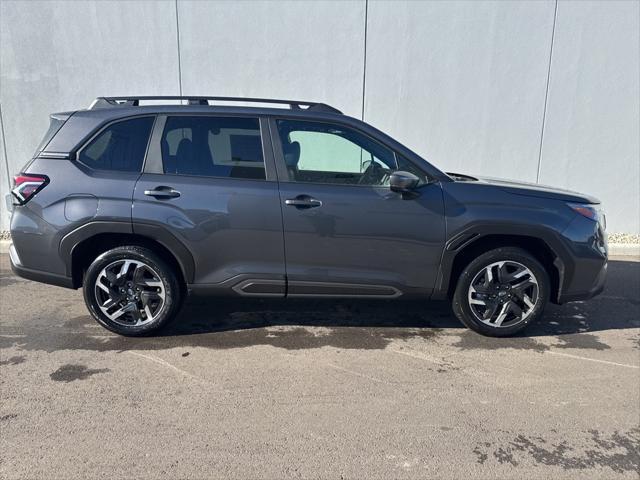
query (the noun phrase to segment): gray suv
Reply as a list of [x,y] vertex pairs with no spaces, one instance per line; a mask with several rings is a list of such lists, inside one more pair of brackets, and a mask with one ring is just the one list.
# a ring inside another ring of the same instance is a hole
[[[99,324],[122,335],[141,335],[155,331],[176,316],[187,293],[244,297],[327,297],[451,299],[455,315],[469,328],[486,335],[507,337],[541,316],[546,303],[588,299],[603,290],[607,265],[605,222],[597,198],[535,185],[444,173],[384,133],[325,104],[283,100],[218,97],[100,97],[88,109],[51,115],[50,128],[33,158],[14,179],[10,254],[13,272],[25,278],[69,288],[83,288],[87,307]],[[229,101],[254,106],[220,106]]]

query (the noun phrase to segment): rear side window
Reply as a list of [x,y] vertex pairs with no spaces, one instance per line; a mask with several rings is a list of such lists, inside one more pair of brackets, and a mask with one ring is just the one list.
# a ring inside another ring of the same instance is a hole
[[176,116],[167,118],[161,145],[164,172],[168,174],[255,179],[265,179],[265,170],[259,122],[256,118],[189,116]]
[[150,133],[154,122],[154,117],[141,117],[115,123],[107,127],[84,148],[79,153],[78,160],[82,163],[91,168],[98,170],[137,172],[141,171]]

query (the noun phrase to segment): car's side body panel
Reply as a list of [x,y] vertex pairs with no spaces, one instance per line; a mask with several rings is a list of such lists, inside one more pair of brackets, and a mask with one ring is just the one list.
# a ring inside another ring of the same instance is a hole
[[[281,210],[272,152],[266,124],[260,124],[266,177],[262,180],[185,175],[164,173],[160,142],[167,115],[159,115],[147,154],[144,171],[137,183],[133,197],[132,223],[134,233],[144,235],[150,228],[166,231],[192,254],[194,267],[193,273],[185,278],[192,290],[214,294],[257,294],[261,292],[272,295],[285,295],[285,268]],[[167,186],[180,194],[175,198],[156,198],[144,192]],[[196,112],[187,116],[203,118],[229,118],[229,114],[219,115]],[[234,289],[239,284],[253,279],[255,283]],[[265,285],[261,291],[256,284],[260,282]],[[179,113],[171,113],[171,117],[180,117]],[[236,114],[237,117],[258,118]]]
[[[50,184],[25,205],[14,208],[11,220],[11,233],[21,266],[25,268],[71,278],[71,257],[66,254],[69,243],[62,247],[64,238],[78,228],[93,222],[122,225],[127,232],[131,233],[131,202],[135,183],[140,174],[133,172],[117,172],[95,171],[85,167],[80,163],[67,160],[36,157],[28,167],[28,172],[33,173],[46,172]],[[113,232],[117,229],[109,227]]]
[[[133,204],[133,233],[141,233],[147,224],[167,230],[181,242],[194,255],[195,271],[191,284],[219,284],[233,277],[244,274],[265,274],[284,279],[284,255],[281,211],[276,182],[210,178],[175,175],[143,174],[136,185]],[[180,197],[166,200],[155,199],[144,194],[145,190],[152,190],[160,185],[167,185],[180,192]]]
[[[283,212],[286,252],[287,275],[290,295],[303,294],[325,294],[333,283],[390,287],[382,296],[396,296],[395,289],[404,294],[417,294],[428,298],[433,287],[445,238],[445,231],[440,184],[434,183],[421,187],[416,198],[406,199],[384,187],[369,187],[311,184],[283,182],[280,187],[281,202],[304,194],[322,201],[322,207],[308,209],[285,206]],[[351,295],[358,295],[358,288],[347,290]],[[315,289],[309,282],[318,282]],[[362,290],[361,295],[369,294]]]
[[[606,267],[606,239],[599,224],[575,213],[565,202],[596,201],[590,198],[506,184],[456,181],[392,138],[360,120],[335,113],[290,109],[178,105],[170,106],[126,106],[74,112],[64,116],[65,123],[24,170],[49,176],[50,183],[25,205],[15,207],[12,217],[12,264],[20,275],[52,284],[74,287],[72,255],[76,246],[101,234],[137,235],[162,245],[174,256],[190,289],[212,294],[235,295],[308,295],[394,297],[412,294],[443,299],[449,292],[453,265],[467,247],[489,236],[527,237],[540,240],[551,250],[559,277],[559,302],[590,297],[602,289]],[[333,185],[290,182],[274,125],[278,118],[306,119],[351,127],[371,137],[424,170],[433,182],[423,186],[410,198],[381,187]],[[206,177],[164,174],[159,144],[164,118],[183,115],[259,117],[266,175],[265,180]],[[142,172],[96,171],[77,162],[78,151],[100,131],[115,121],[150,115],[156,119]],[[322,208],[302,209],[285,205],[285,200],[306,194],[322,200]],[[164,201],[144,194],[160,186],[169,186],[180,192],[180,197]]]
[[[417,296],[428,298],[433,289],[446,235],[442,193],[440,182],[434,178],[432,182],[417,189],[414,195],[408,196],[393,192],[386,186],[348,185],[296,182],[289,179],[280,139],[277,133],[276,119],[289,118],[282,114],[271,119],[271,135],[280,187],[280,200],[283,210],[283,223],[288,289],[287,296],[371,296],[378,297]],[[335,120],[329,123],[338,127],[345,126],[369,136],[396,153],[396,145],[362,122]],[[286,202],[301,197],[310,197],[322,203],[314,208],[299,208]],[[427,172],[426,161],[414,158],[412,152],[404,152]]]
[[597,223],[578,215],[563,202],[552,199],[516,194],[494,185],[470,182],[447,182],[443,186],[447,226],[447,246],[444,250],[437,286],[433,296],[443,298],[448,294],[451,268],[457,255],[466,247],[488,236],[518,237],[539,239],[551,250],[554,257],[554,266],[558,270],[559,280],[557,302],[568,301],[578,295],[588,296],[602,286],[598,274],[607,263],[606,242]]

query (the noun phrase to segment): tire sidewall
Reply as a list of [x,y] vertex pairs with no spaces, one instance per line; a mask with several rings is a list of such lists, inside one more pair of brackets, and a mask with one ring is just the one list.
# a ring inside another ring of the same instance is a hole
[[[85,302],[92,316],[103,326],[113,332],[127,336],[137,336],[147,334],[158,329],[172,319],[179,304],[179,288],[175,275],[170,267],[164,261],[147,249],[140,247],[128,246],[113,249],[103,253],[94,260],[86,271],[83,282],[83,293]],[[124,326],[109,319],[99,308],[95,294],[95,284],[98,276],[104,267],[116,261],[125,259],[142,261],[151,267],[158,275],[165,287],[165,300],[160,313],[153,321],[139,326]]]
[[[505,247],[489,251],[481,255],[470,263],[463,271],[458,280],[453,301],[453,308],[454,312],[464,325],[483,335],[498,337],[510,336],[520,331],[541,317],[550,296],[550,283],[549,276],[543,266],[531,255],[522,249],[511,247]],[[483,269],[487,266],[498,261],[512,261],[520,263],[532,271],[538,283],[538,300],[532,313],[523,321],[510,327],[501,328],[491,327],[478,320],[472,311],[468,301],[468,290],[472,280]]]

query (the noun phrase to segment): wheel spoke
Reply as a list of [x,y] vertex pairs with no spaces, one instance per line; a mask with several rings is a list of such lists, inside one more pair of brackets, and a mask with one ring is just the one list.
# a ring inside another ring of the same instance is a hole
[[501,326],[507,315],[509,313],[511,302],[506,302],[508,303],[503,304],[499,314],[498,315],[495,321],[495,325],[499,327]]
[[151,300],[161,300],[162,297],[157,292],[153,292],[145,291],[141,293],[140,298],[141,302],[143,306],[147,306]]
[[491,293],[491,289],[483,284],[478,284],[480,285],[473,286],[471,287],[475,293],[477,293],[481,295],[486,295],[490,293]]
[[509,310],[519,319],[522,317],[523,311],[519,305],[515,302],[511,301],[510,303],[509,301]]
[[148,279],[144,276],[146,268],[142,266],[136,268],[133,277],[133,281],[135,285],[143,287],[159,287],[163,285],[161,281],[156,278]]
[[132,304],[127,304],[114,312],[110,314],[105,312],[107,315],[111,320],[115,320],[122,316],[124,314],[130,311],[130,305]]
[[469,302],[472,304],[483,305],[487,305],[484,299],[487,295],[487,290],[482,286],[475,286],[477,287],[470,286],[470,293]]
[[483,320],[491,320],[496,313],[498,309],[499,305],[497,301],[490,301],[492,302],[487,302],[487,307],[483,314]]
[[505,282],[505,278],[506,272],[503,271],[504,267],[505,269],[505,265],[504,263],[500,263],[497,267],[497,281],[500,285],[501,284]]
[[117,276],[118,279],[122,278],[126,278],[129,268],[132,263],[131,261],[127,260],[126,259],[121,267],[120,271]]
[[512,290],[517,293],[520,294],[524,293],[524,291],[530,287],[537,285],[529,279],[526,279],[521,282],[517,284],[512,286]]
[[528,311],[534,308],[535,304],[530,297],[525,294],[523,294],[522,299],[529,309]]
[[110,297],[102,304],[102,308],[107,309],[109,309],[116,305],[117,305],[118,302],[111,297]]
[[107,279],[111,285],[117,285],[118,283],[118,278],[116,274],[109,270],[106,270],[104,274],[104,275]]
[[490,287],[493,282],[493,277],[492,266],[488,266],[485,270],[485,287]]
[[138,325],[143,322],[143,319],[140,311],[135,303],[133,303],[129,304],[134,306],[131,310],[131,315],[134,321],[134,325]]
[[102,278],[107,278],[103,276],[97,279],[96,286],[105,291],[106,293],[110,295],[111,293],[111,289],[102,283]]
[[144,286],[145,282],[144,278],[145,270],[144,266],[136,266],[136,267],[133,274],[133,283],[138,286]]

